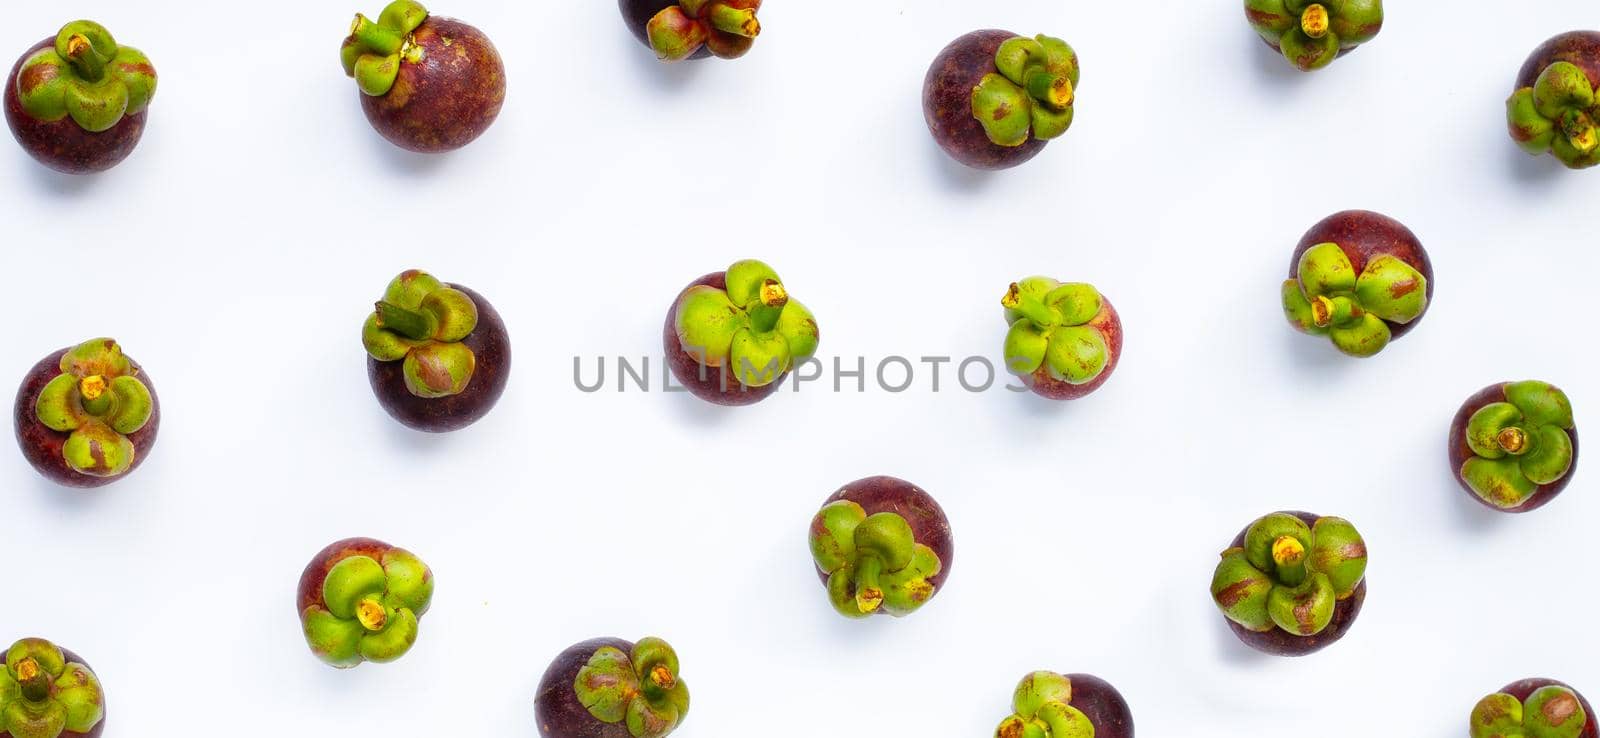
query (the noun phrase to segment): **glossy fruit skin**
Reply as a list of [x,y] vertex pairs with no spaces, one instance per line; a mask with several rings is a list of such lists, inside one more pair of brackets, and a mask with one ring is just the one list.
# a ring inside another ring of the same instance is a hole
[[1042,365],[1032,374],[1022,378],[1024,386],[1037,395],[1050,399],[1064,401],[1080,399],[1096,391],[1108,381],[1118,364],[1123,347],[1124,332],[1119,315],[1109,299],[1101,293],[1102,309],[1087,325],[1098,330],[1105,341],[1108,349],[1107,362],[1099,376],[1085,384],[1077,385],[1052,377],[1048,365]]
[[396,420],[414,430],[433,433],[443,433],[462,429],[480,420],[492,410],[505,390],[511,367],[511,347],[506,326],[495,308],[478,293],[462,285],[448,284],[469,296],[478,308],[478,325],[461,343],[472,351],[476,359],[475,369],[466,389],[459,394],[433,399],[422,398],[412,394],[405,384],[402,361],[381,362],[367,356],[369,382],[382,407]]
[[[678,0],[619,0],[619,8],[628,27],[635,37],[647,48],[651,47],[646,31],[647,23],[661,11],[669,7],[680,4]],[[710,57],[712,53],[708,47],[702,46],[687,58],[693,60]]]
[[1548,686],[1562,687],[1572,691],[1577,697],[1588,719],[1586,726],[1579,734],[1579,738],[1600,738],[1600,720],[1587,700],[1578,690],[1560,681],[1544,678],[1531,678],[1518,681],[1504,687],[1498,692],[1510,695],[1524,702],[1536,691]]
[[1002,170],[1025,163],[1043,150],[1048,142],[1031,137],[1019,147],[1007,147],[994,144],[983,127],[972,114],[972,92],[987,74],[997,73],[996,54],[1001,44],[1019,35],[1003,30],[980,30],[960,37],[943,49],[930,66],[923,86],[923,105],[926,122],[935,140],[946,153],[964,165],[981,170]]
[[1385,322],[1391,332],[1391,341],[1397,340],[1421,323],[1432,303],[1435,283],[1431,262],[1420,241],[1410,229],[1398,221],[1382,214],[1363,210],[1351,210],[1334,214],[1315,225],[1300,241],[1291,258],[1288,273],[1290,279],[1297,279],[1301,257],[1311,248],[1324,243],[1334,243],[1339,246],[1359,274],[1365,269],[1369,260],[1381,255],[1389,255],[1411,266],[1426,278],[1427,307],[1408,323]]
[[1514,508],[1499,508],[1485,500],[1473,491],[1462,476],[1461,470],[1466,461],[1475,456],[1466,439],[1466,429],[1473,415],[1488,405],[1507,401],[1505,388],[1507,383],[1498,383],[1482,389],[1466,400],[1453,419],[1448,440],[1448,450],[1452,473],[1461,488],[1470,498],[1488,508],[1499,512],[1517,514],[1526,513],[1540,508],[1554,500],[1570,484],[1577,466],[1579,451],[1579,439],[1576,427],[1567,431],[1573,446],[1572,468],[1562,478],[1551,484],[1539,486],[1538,491],[1521,505]]
[[[932,549],[942,564],[940,572],[927,580],[935,587],[934,598],[940,593],[953,568],[954,546],[952,529],[944,511],[933,497],[916,485],[898,478],[879,475],[856,480],[845,485],[826,500],[823,506],[842,500],[848,500],[861,506],[867,515],[891,513],[901,516],[910,525],[915,541]],[[817,574],[825,586],[830,576],[818,567]]]
[[[1224,621],[1241,641],[1252,648],[1270,655],[1291,657],[1306,656],[1322,650],[1343,638],[1353,624],[1360,612],[1367,594],[1367,582],[1364,577],[1352,595],[1336,604],[1332,620],[1326,629],[1316,635],[1308,636],[1295,635],[1276,627],[1270,631],[1260,632],[1253,631],[1225,617]],[[1310,526],[1323,516],[1297,511],[1284,511]],[[1238,548],[1243,546],[1253,521],[1238,534],[1229,547]]]
[[663,338],[663,355],[676,381],[699,399],[722,406],[746,406],[755,404],[769,397],[782,386],[790,372],[784,372],[776,381],[761,387],[748,387],[727,371],[727,367],[703,367],[696,355],[685,350],[676,330],[676,316],[683,293],[696,286],[708,286],[721,290],[726,290],[726,271],[705,275],[686,286],[668,309],[665,320]]
[[129,356],[129,361],[139,370],[138,376],[151,394],[152,412],[146,424],[139,430],[125,435],[134,445],[135,457],[127,471],[114,477],[99,477],[81,473],[68,465],[63,454],[63,446],[71,433],[50,429],[39,420],[35,405],[40,393],[49,382],[61,373],[60,361],[70,348],[57,351],[42,359],[29,371],[17,393],[14,408],[14,427],[19,446],[24,456],[37,472],[51,481],[64,486],[83,489],[102,487],[129,476],[146,460],[156,440],[161,418],[159,397],[149,376],[138,363]]
[[541,679],[536,696],[535,712],[541,738],[632,738],[625,723],[608,724],[597,719],[579,701],[574,686],[579,672],[596,652],[603,647],[613,647],[625,653],[632,653],[634,643],[613,638],[596,638],[571,646],[555,658]]
[[413,32],[413,41],[423,51],[420,62],[403,61],[393,88],[387,94],[375,97],[358,92],[365,115],[376,130],[393,144],[407,150],[422,153],[438,153],[459,149],[474,141],[494,123],[502,108],[506,92],[506,75],[503,62],[493,43],[478,29],[453,19],[431,16]]
[[[88,732],[63,731],[60,738],[100,738],[104,732],[108,719],[108,711],[104,694],[102,692],[102,719]],[[91,672],[95,672],[93,666],[72,651],[57,645],[67,663],[76,663],[85,665]],[[11,738],[11,733],[0,728],[0,738]],[[0,662],[0,668],[3,668],[3,662]]]
[[22,55],[14,65],[6,82],[4,104],[7,121],[15,138],[28,154],[43,165],[62,173],[78,175],[105,171],[117,165],[133,152],[142,137],[148,116],[148,108],[137,113],[124,115],[120,122],[106,131],[94,133],[85,130],[69,116],[53,123],[37,120],[23,110],[17,91],[18,75],[23,62],[40,50],[53,47],[56,40],[53,36],[38,43]]
[[1133,717],[1128,704],[1118,690],[1108,682],[1090,674],[1075,673],[1066,675],[1072,684],[1071,706],[1083,713],[1095,727],[1095,738],[1135,738]]
[[1516,89],[1534,86],[1541,73],[1549,66],[1559,61],[1566,61],[1583,69],[1593,86],[1600,87],[1600,32],[1588,31],[1575,31],[1558,35],[1546,41],[1531,54],[1519,71],[1515,84]]

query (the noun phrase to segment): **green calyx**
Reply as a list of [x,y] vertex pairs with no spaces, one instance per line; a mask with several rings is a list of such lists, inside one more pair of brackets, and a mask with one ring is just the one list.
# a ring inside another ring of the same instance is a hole
[[114,477],[129,471],[135,459],[136,450],[128,435],[143,429],[154,413],[154,400],[147,387],[138,377],[138,370],[123,354],[120,345],[112,339],[102,338],[85,342],[67,351],[60,360],[60,374],[47,383],[35,400],[35,415],[47,428],[70,434],[63,446],[63,455],[68,465],[77,472],[95,477]]
[[1570,401],[1562,391],[1545,382],[1527,381],[1505,385],[1506,401],[1489,404],[1471,415],[1466,430],[1466,441],[1475,456],[1466,460],[1459,471],[1469,487],[1483,500],[1501,509],[1513,509],[1523,504],[1543,486],[1558,482],[1569,473],[1575,458],[1574,446],[1571,433],[1575,428]]
[[840,500],[827,505],[814,517],[809,534],[809,543],[816,566],[828,576],[827,589],[830,601],[840,614],[853,618],[864,618],[881,611],[900,618],[916,611],[936,593],[930,580],[939,574],[944,564],[931,548],[916,541],[910,525],[902,516],[892,513],[867,514],[862,506],[852,501]]
[[674,320],[681,347],[708,367],[728,367],[734,377],[745,387],[761,387],[774,383],[794,366],[814,356],[819,342],[818,326],[812,313],[789,295],[773,268],[759,261],[747,260],[735,263],[726,270],[726,290],[700,284],[685,291],[677,304]]
[[703,48],[723,59],[737,58],[748,52],[762,30],[757,16],[762,0],[680,0],[677,4],[667,6],[649,20],[645,30],[650,46],[661,60],[672,62],[688,59]]
[[1357,274],[1351,261],[1342,248],[1333,243],[1324,243],[1307,250],[1301,257],[1296,278],[1286,281],[1282,288],[1283,307],[1289,323],[1301,331],[1313,335],[1328,336],[1337,349],[1348,355],[1361,358],[1374,356],[1387,346],[1393,335],[1388,323],[1407,324],[1421,316],[1427,305],[1427,279],[1420,271],[1394,256],[1380,255],[1370,259],[1362,272]]
[[417,397],[433,399],[459,394],[467,388],[475,369],[476,354],[461,342],[477,328],[478,308],[468,295],[419,270],[408,270],[394,279],[363,325],[362,339],[369,356],[380,362],[403,361],[403,375],[408,390]]
[[1047,141],[1061,136],[1070,128],[1074,114],[1075,91],[1080,79],[1078,56],[1065,41],[1043,35],[1034,38],[1016,37],[1003,43],[996,52],[996,73],[986,74],[972,92],[971,107],[973,116],[983,126],[990,141],[999,146],[1019,147],[1031,138]]
[[1304,0],[1244,0],[1248,20],[1261,37],[1281,50],[1286,59],[1301,71],[1313,71],[1327,66],[1342,52],[1370,41],[1380,32],[1384,19],[1382,0],[1323,0],[1319,2]]
[[1251,630],[1264,633],[1276,628],[1298,636],[1312,636],[1324,631],[1332,621],[1337,603],[1352,596],[1364,578],[1367,560],[1367,547],[1357,530],[1345,519],[1322,517],[1309,526],[1293,514],[1277,513],[1260,518],[1249,528],[1242,547],[1225,550],[1214,574],[1211,590],[1214,601],[1227,618]]
[[411,649],[418,636],[419,620],[429,606],[434,588],[433,574],[422,561],[409,552],[393,548],[378,559],[367,556],[353,556],[340,561],[328,572],[321,591],[321,602],[307,607],[302,616],[304,634],[313,652],[326,663],[339,668],[352,668],[365,661],[387,663],[398,659]]
[[91,21],[81,20],[69,23],[60,30],[53,46],[39,50],[24,60],[18,70],[15,92],[24,111],[37,120],[53,123],[68,117],[87,132],[103,132],[117,125],[125,116],[138,114],[146,109],[156,90],[157,76],[149,59],[141,52],[131,47],[119,46],[107,29]]
[[346,75],[355,79],[361,91],[367,95],[377,97],[387,94],[397,79],[402,62],[417,62],[421,56],[421,48],[414,43],[413,34],[429,16],[427,9],[415,0],[396,0],[384,8],[376,22],[358,13],[341,48],[341,59]]
[[1053,379],[1076,385],[1088,384],[1102,374],[1110,359],[1110,349],[1101,331],[1089,324],[1101,313],[1103,303],[1100,293],[1091,285],[1080,283],[1061,283],[1049,278],[1034,276],[1012,284],[1002,299],[1010,329],[1005,340],[1004,357],[1006,368],[1015,375],[1028,376],[1045,366]]
[[629,653],[610,647],[599,648],[579,671],[574,686],[579,701],[596,719],[608,724],[625,723],[632,738],[662,738],[679,726],[686,717],[689,707],[689,691],[679,676],[679,662],[675,651],[663,640],[651,637],[640,640]]
[[1508,122],[1513,138],[1530,154],[1552,153],[1567,166],[1576,169],[1600,165],[1600,94],[1583,69],[1569,62],[1559,60],[1543,70],[1533,86],[1518,89],[1507,101]]
[[1563,686],[1552,685],[1535,690],[1525,702],[1510,694],[1500,693],[1487,696],[1476,705],[1471,715],[1471,738],[1578,738],[1588,724],[1589,719],[1576,693]]
[[62,651],[51,643],[41,639],[25,639],[14,643],[6,653],[4,670],[0,670],[0,734],[16,738],[56,738],[65,732],[88,733],[104,718],[104,697],[98,678],[86,665],[67,661]]
[[995,733],[995,738],[1094,738],[1095,726],[1085,714],[1071,705],[1072,695],[1071,679],[1063,675],[1047,671],[1037,671],[1023,678],[1014,691],[1013,704],[1014,714],[1002,721]]

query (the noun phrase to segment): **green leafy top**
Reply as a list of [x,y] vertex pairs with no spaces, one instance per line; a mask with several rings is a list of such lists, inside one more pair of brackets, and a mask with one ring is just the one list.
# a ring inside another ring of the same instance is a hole
[[467,388],[476,368],[474,352],[461,342],[477,328],[479,316],[476,304],[464,291],[446,285],[431,275],[418,270],[408,270],[394,279],[363,325],[363,343],[371,358],[381,362],[404,360],[402,371],[407,389],[417,397],[432,399],[459,394]]
[[1386,347],[1393,335],[1387,323],[1407,324],[1421,316],[1427,307],[1427,279],[1419,270],[1399,258],[1385,254],[1370,258],[1359,276],[1343,249],[1335,243],[1323,243],[1309,249],[1301,256],[1296,278],[1286,281],[1282,288],[1283,309],[1291,325],[1308,334],[1328,336],[1336,348],[1347,355],[1363,358],[1374,356]]
[[340,561],[329,570],[322,587],[320,602],[308,606],[302,614],[303,632],[312,651],[326,663],[339,668],[352,668],[365,661],[387,663],[398,659],[410,650],[418,637],[419,619],[428,609],[434,589],[433,575],[427,566],[413,554],[402,549],[390,549],[377,559],[364,555],[351,556]]
[[1014,375],[1027,376],[1046,366],[1052,378],[1075,385],[1087,384],[1100,376],[1109,362],[1110,350],[1101,331],[1089,324],[1102,312],[1103,301],[1099,292],[1091,285],[1080,283],[1060,283],[1052,279],[1034,276],[1012,284],[1002,300],[1007,322],[1011,326],[1004,344],[1005,365]]
[[147,425],[154,412],[154,400],[146,385],[138,378],[139,370],[123,354],[120,345],[112,339],[100,338],[85,342],[67,351],[60,360],[61,373],[46,384],[35,401],[35,413],[40,422],[53,430],[70,433],[62,448],[65,461],[73,470],[89,476],[110,477],[121,475],[131,468],[137,452],[128,436]]
[[679,0],[674,4],[669,4],[648,21],[645,30],[648,43],[662,61],[674,62],[690,58],[703,48],[720,58],[729,59],[738,58],[748,52],[762,29],[757,15],[763,0]]
[[402,61],[417,63],[423,53],[421,47],[414,43],[413,34],[429,17],[428,9],[414,0],[394,0],[381,13],[379,19],[375,22],[358,13],[341,48],[341,61],[347,75],[355,79],[362,92],[368,96],[381,97],[390,91],[397,79]]
[[1248,20],[1261,37],[1280,49],[1289,62],[1302,71],[1312,71],[1329,65],[1341,52],[1372,40],[1380,31],[1384,20],[1382,0],[1324,0],[1320,3],[1303,0],[1244,0]]
[[149,59],[137,49],[118,45],[108,30],[94,22],[81,20],[69,23],[60,30],[53,45],[33,53],[22,62],[18,72],[16,92],[22,109],[30,116],[40,121],[53,122],[69,117],[86,132],[101,132],[111,129],[128,116],[144,112],[157,88],[157,75]]
[[1544,69],[1532,87],[1519,88],[1507,102],[1508,123],[1513,137],[1525,150],[1535,155],[1551,152],[1568,167],[1578,169],[1600,165],[1600,94],[1583,69],[1567,61],[1557,61]]
[[679,662],[675,651],[662,639],[650,637],[640,640],[629,654],[610,646],[599,648],[579,671],[574,685],[579,701],[596,719],[608,724],[625,723],[632,738],[663,738],[677,728],[687,716],[689,705],[689,691],[679,676]]
[[1019,147],[1032,137],[1046,142],[1062,135],[1071,127],[1074,115],[1075,91],[1081,77],[1078,58],[1071,46],[1059,39],[1039,34],[1036,38],[1015,37],[1004,42],[996,52],[997,73],[986,74],[972,92],[971,107],[974,118],[980,122],[991,142],[1000,146]]
[[25,639],[17,642],[5,653],[5,670],[0,670],[0,735],[8,735],[12,738],[56,738],[65,732],[88,733],[104,718],[104,697],[98,678],[85,664],[67,661],[64,653],[51,642],[40,639]]
[[1014,714],[1006,718],[996,730],[995,738],[1094,738],[1095,726],[1087,715],[1071,705],[1072,697],[1072,686],[1070,678],[1053,672],[1039,671],[1024,677],[1015,690],[1013,700]]
[[690,288],[681,295],[673,318],[681,347],[707,367],[730,367],[732,375],[746,387],[762,387],[777,381],[786,371],[814,356],[819,342],[819,330],[813,314],[790,295],[771,266],[759,261],[743,260],[727,268],[724,290],[701,284]]
[[930,580],[938,575],[944,564],[929,546],[916,542],[910,525],[902,516],[887,512],[868,515],[862,506],[850,500],[838,500],[827,505],[814,517],[809,534],[809,543],[814,560],[819,569],[828,575],[829,600],[840,614],[853,618],[868,617],[880,611],[899,617],[915,612],[936,593]]
[[1299,637],[1319,634],[1331,624],[1337,603],[1354,595],[1364,577],[1367,561],[1367,547],[1355,527],[1341,518],[1321,517],[1309,526],[1296,516],[1285,513],[1275,513],[1257,520],[1247,531],[1243,546],[1225,551],[1215,571],[1211,590],[1215,603],[1227,618],[1253,631],[1266,632],[1278,628]]
[[1459,472],[1470,488],[1482,499],[1499,508],[1513,509],[1528,501],[1542,486],[1555,483],[1568,475],[1576,455],[1571,434],[1575,427],[1570,401],[1562,391],[1545,382],[1525,381],[1504,385],[1506,401],[1492,403],[1476,411],[1468,421],[1465,440],[1475,456],[1466,460]]
[[1576,693],[1563,686],[1551,685],[1535,690],[1525,702],[1510,694],[1500,693],[1487,696],[1476,705],[1471,715],[1471,738],[1578,738],[1588,723],[1589,719]]

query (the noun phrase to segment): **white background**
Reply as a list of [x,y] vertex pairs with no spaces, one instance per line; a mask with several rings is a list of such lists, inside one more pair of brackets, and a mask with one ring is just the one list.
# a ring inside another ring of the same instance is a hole
[[[86,180],[54,175],[0,144],[8,332],[0,376],[19,379],[46,352],[109,334],[147,367],[164,403],[160,442],[139,473],[99,492],[69,492],[38,479],[17,453],[0,454],[4,491],[0,639],[44,635],[85,654],[108,686],[112,735],[536,735],[531,697],[550,656],[584,637],[664,635],[680,650],[695,704],[682,738],[992,734],[1017,679],[1031,669],[1095,672],[1121,687],[1145,736],[1232,737],[1293,725],[1296,736],[1462,736],[1474,701],[1515,678],[1544,674],[1597,691],[1592,468],[1546,510],[1516,519],[1482,510],[1456,488],[1445,462],[1445,429],[1460,400],[1492,381],[1542,377],[1568,390],[1582,424],[1600,410],[1593,331],[1597,174],[1525,157],[1505,135],[1502,105],[1524,56],[1551,34],[1595,24],[1592,2],[1562,0],[1474,7],[1395,2],[1379,39],[1319,74],[1302,76],[1258,42],[1236,2],[772,2],[757,49],[743,61],[662,67],[627,33],[610,1],[434,3],[488,32],[508,64],[510,95],[497,126],[465,151],[431,159],[397,151],[369,129],[335,54],[355,6],[323,0],[256,4],[88,0],[9,7],[0,47],[18,53],[74,16],[94,17],[154,59],[162,77],[144,144],[116,171]],[[740,411],[712,408],[681,394],[575,390],[572,357],[659,356],[663,313],[684,282],[747,256],[768,259],[822,323],[822,358],[997,354],[1004,331],[998,301],[1009,281],[1033,273],[1096,283],[1122,311],[1128,341],[1118,374],[1092,398],[1063,406],[1001,390],[970,395],[922,370],[911,392],[833,393],[819,383]],[[503,402],[483,423],[445,438],[406,432],[379,409],[368,389],[357,329],[389,278],[411,266],[475,287],[502,311],[515,343],[515,370]],[[1270,660],[1238,645],[1206,595],[1217,553],[1254,517],[1287,507],[1349,517],[1372,547],[1368,608],[1344,642],[1308,660]],[[951,38],[984,26],[1064,36],[1082,55],[1076,127],[1026,167],[996,175],[965,171],[945,159],[925,132],[918,95],[927,63]],[[1277,298],[1294,242],[1320,217],[1353,206],[1389,212],[1419,233],[1436,263],[1436,301],[1421,328],[1371,361],[1354,361],[1284,325]],[[911,619],[850,622],[830,611],[804,545],[809,516],[840,483],[882,472],[919,482],[947,507],[959,548],[946,591]],[[418,552],[439,578],[417,647],[399,663],[335,672],[304,648],[292,599],[301,567],[328,541],[370,534]]]

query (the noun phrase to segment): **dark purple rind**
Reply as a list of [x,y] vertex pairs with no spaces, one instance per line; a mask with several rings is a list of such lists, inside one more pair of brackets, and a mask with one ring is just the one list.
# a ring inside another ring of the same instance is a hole
[[664,356],[675,379],[693,395],[705,401],[724,406],[748,406],[764,400],[779,389],[790,372],[786,372],[775,381],[762,387],[752,388],[744,385],[724,367],[714,369],[703,366],[697,357],[684,349],[676,331],[675,316],[683,293],[696,286],[708,286],[721,290],[726,290],[725,271],[703,276],[686,286],[668,310],[664,326],[663,343]]
[[20,449],[32,467],[44,477],[63,486],[84,489],[102,487],[132,474],[147,458],[155,443],[160,423],[160,402],[155,388],[149,376],[132,357],[127,357],[151,395],[152,411],[149,420],[139,431],[126,435],[136,449],[134,459],[127,472],[113,477],[98,477],[84,474],[73,469],[66,462],[62,449],[70,434],[46,427],[37,417],[36,405],[39,394],[50,381],[61,374],[60,360],[69,349],[62,349],[42,359],[29,371],[17,393],[14,409],[14,429]]
[[1534,51],[1519,70],[1514,89],[1533,87],[1538,78],[1548,66],[1559,61],[1569,62],[1584,70],[1592,86],[1600,87],[1600,32],[1588,31],[1573,31],[1552,37]]
[[1083,385],[1075,385],[1052,376],[1047,365],[1042,365],[1032,374],[1022,378],[1025,385],[1036,394],[1050,399],[1063,401],[1079,399],[1094,392],[1107,382],[1118,365],[1123,347],[1123,330],[1119,315],[1108,298],[1101,294],[1102,310],[1087,324],[1100,332],[1108,347],[1108,358],[1106,366],[1098,377]]
[[[382,541],[369,538],[357,537],[338,541],[327,546],[316,554],[304,569],[297,588],[296,615],[301,616],[312,605],[326,606],[323,597],[323,585],[330,570],[343,560],[359,556],[365,556],[381,563],[384,556],[397,548]],[[419,618],[427,611],[425,606],[423,610],[413,613]]]
[[1466,430],[1472,416],[1479,410],[1491,404],[1506,401],[1505,389],[1506,383],[1499,383],[1485,388],[1467,399],[1453,418],[1447,441],[1448,452],[1452,473],[1461,488],[1471,499],[1488,508],[1499,512],[1517,514],[1531,512],[1553,501],[1569,484],[1575,473],[1579,452],[1578,434],[1575,426],[1567,432],[1572,441],[1573,459],[1567,474],[1552,484],[1539,486],[1534,494],[1520,506],[1513,508],[1500,508],[1482,499],[1468,484],[1461,473],[1464,463],[1475,456],[1466,438]]
[[1120,692],[1108,682],[1090,674],[1075,673],[1066,675],[1071,682],[1072,696],[1069,704],[1084,714],[1095,727],[1094,738],[1135,738],[1134,725],[1131,710]]
[[506,92],[506,76],[503,61],[491,41],[479,29],[453,19],[431,16],[413,32],[413,42],[423,50],[420,62],[403,62],[395,84],[386,95],[375,97],[358,92],[364,112],[375,129],[389,141],[404,149],[421,153],[438,153],[458,149],[474,141],[492,125],[502,109]]
[[[1292,657],[1305,656],[1320,651],[1343,638],[1361,611],[1367,592],[1367,581],[1364,577],[1352,595],[1336,604],[1333,618],[1328,627],[1318,634],[1311,636],[1299,636],[1276,627],[1266,632],[1253,631],[1225,617],[1225,621],[1239,639],[1247,645],[1269,655]],[[1313,525],[1322,516],[1296,511],[1284,511],[1285,514],[1294,515],[1308,525]],[[1248,524],[1234,540],[1229,548],[1242,548],[1250,526]]]
[[50,37],[35,45],[22,55],[14,65],[7,80],[4,98],[6,119],[15,138],[27,153],[43,165],[62,173],[80,175],[105,171],[119,164],[136,148],[144,131],[149,109],[125,116],[112,128],[98,133],[86,131],[68,116],[53,122],[39,121],[23,110],[18,92],[18,76],[23,62],[37,51],[54,46],[55,37]]
[[[914,540],[931,548],[941,561],[941,571],[928,581],[936,588],[932,597],[937,597],[953,568],[954,543],[951,526],[942,508],[932,496],[912,483],[890,476],[873,476],[849,483],[825,501],[824,506],[840,500],[849,500],[861,506],[869,516],[880,513],[894,513],[905,519],[912,529]],[[828,574],[818,568],[817,572],[823,583],[827,584]]]
[[511,349],[507,329],[495,308],[479,294],[467,287],[449,284],[469,296],[479,310],[477,327],[461,342],[475,354],[475,369],[464,391],[456,395],[432,399],[417,397],[406,388],[402,361],[381,362],[367,356],[369,382],[382,407],[396,420],[415,430],[433,433],[449,432],[465,428],[487,415],[499,400],[508,382],[511,366]]
[[1577,738],[1600,738],[1600,720],[1587,700],[1578,690],[1560,681],[1543,678],[1531,678],[1515,682],[1503,688],[1498,692],[1510,695],[1521,701],[1526,701],[1536,690],[1549,686],[1563,687],[1572,691],[1577,697],[1587,717],[1586,725]]
[[987,170],[1007,169],[1025,163],[1043,150],[1048,142],[1031,137],[1019,147],[1005,147],[994,144],[974,115],[971,104],[972,93],[986,74],[997,73],[995,55],[1002,43],[1019,35],[1003,30],[981,30],[958,38],[941,51],[928,70],[923,89],[923,103],[926,122],[935,140],[946,153],[966,166]]
[[578,674],[598,649],[609,646],[631,654],[634,644],[617,638],[596,638],[572,646],[556,657],[543,676],[538,687],[535,704],[536,719],[542,738],[631,738],[625,722],[613,724],[604,723],[596,718],[579,702],[575,687]]
[[1404,324],[1385,321],[1391,332],[1391,340],[1398,340],[1421,323],[1432,303],[1435,281],[1431,262],[1420,241],[1410,229],[1393,218],[1371,211],[1351,210],[1334,214],[1315,225],[1302,239],[1292,255],[1289,271],[1290,279],[1297,278],[1300,259],[1304,253],[1314,246],[1329,242],[1338,244],[1352,263],[1358,276],[1366,267],[1368,260],[1381,255],[1393,256],[1415,268],[1425,277],[1427,304],[1416,318]]
[[[678,0],[619,0],[619,7],[629,29],[642,45],[653,50],[647,36],[647,23],[662,10],[679,4]],[[703,46],[688,57],[689,60],[702,59],[711,56],[711,51],[707,46]]]

